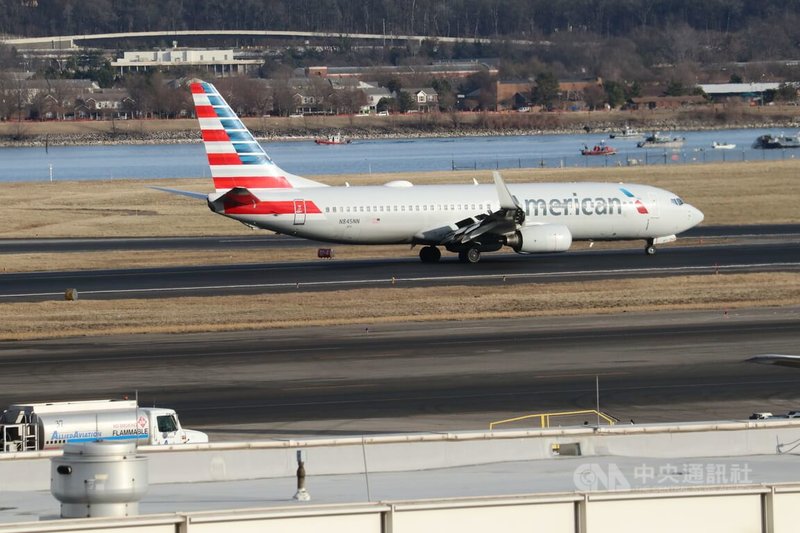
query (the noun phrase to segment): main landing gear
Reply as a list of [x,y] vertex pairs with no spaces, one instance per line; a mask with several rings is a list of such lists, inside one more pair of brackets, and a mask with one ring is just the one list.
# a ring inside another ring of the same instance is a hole
[[646,241],[645,252],[646,254],[651,256],[656,254],[656,249],[654,243],[654,239],[649,239]]
[[439,261],[441,257],[441,253],[439,249],[435,246],[426,246],[421,248],[419,254],[420,260],[424,263],[435,263]]
[[480,249],[472,247],[464,251],[459,251],[459,261],[463,263],[469,263],[473,264],[479,262],[481,255]]

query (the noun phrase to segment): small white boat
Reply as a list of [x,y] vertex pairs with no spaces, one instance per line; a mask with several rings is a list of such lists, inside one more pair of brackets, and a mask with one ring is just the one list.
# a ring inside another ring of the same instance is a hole
[[618,138],[642,138],[643,134],[627,125],[619,132],[613,132],[609,134],[609,137],[613,139]]
[[734,149],[736,148],[736,144],[730,143],[720,143],[715,141],[713,142],[712,143],[712,148],[717,149],[724,149],[729,150]]

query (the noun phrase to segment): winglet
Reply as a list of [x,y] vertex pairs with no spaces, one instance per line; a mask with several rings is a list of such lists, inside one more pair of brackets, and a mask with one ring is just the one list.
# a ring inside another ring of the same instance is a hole
[[506,185],[499,172],[495,171],[494,170],[493,175],[501,208],[505,209],[516,210],[519,206],[515,198],[511,194]]

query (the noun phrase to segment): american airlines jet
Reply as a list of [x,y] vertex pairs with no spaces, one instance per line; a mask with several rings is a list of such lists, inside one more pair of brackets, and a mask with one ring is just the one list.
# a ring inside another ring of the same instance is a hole
[[333,187],[285,172],[275,164],[231,109],[211,83],[191,82],[191,90],[216,191],[208,195],[168,189],[163,190],[206,200],[211,210],[252,227],[318,241],[353,244],[402,244],[421,245],[419,256],[424,263],[440,261],[442,248],[457,255],[462,262],[477,263],[484,252],[495,252],[506,246],[521,254],[560,252],[568,250],[573,241],[645,240],[645,253],[653,255],[657,244],[674,241],[678,234],[700,223],[704,214],[671,192],[646,185],[601,183],[544,183],[507,185],[496,171],[493,185],[413,185],[407,181],[393,181],[381,186]]

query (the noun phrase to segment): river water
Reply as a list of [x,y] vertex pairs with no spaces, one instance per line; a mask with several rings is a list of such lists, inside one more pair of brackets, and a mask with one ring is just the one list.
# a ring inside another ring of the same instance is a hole
[[[548,168],[569,167],[674,164],[792,158],[800,156],[800,150],[755,150],[750,147],[757,136],[767,133],[782,133],[776,130],[732,129],[726,130],[691,132],[672,131],[668,135],[685,137],[686,141],[680,150],[644,149],[636,147],[637,139],[609,139],[607,134],[574,134],[478,137],[357,140],[347,145],[321,146],[308,141],[264,142],[263,146],[277,164],[289,172],[304,176],[433,171],[460,169]],[[196,144],[135,145],[0,148],[0,182],[83,180],[130,178],[144,179],[202,177],[210,176],[203,147]],[[615,156],[580,156],[579,151],[585,145],[591,147],[603,141],[619,151]],[[734,150],[717,150],[712,148],[713,141],[737,144]]]

